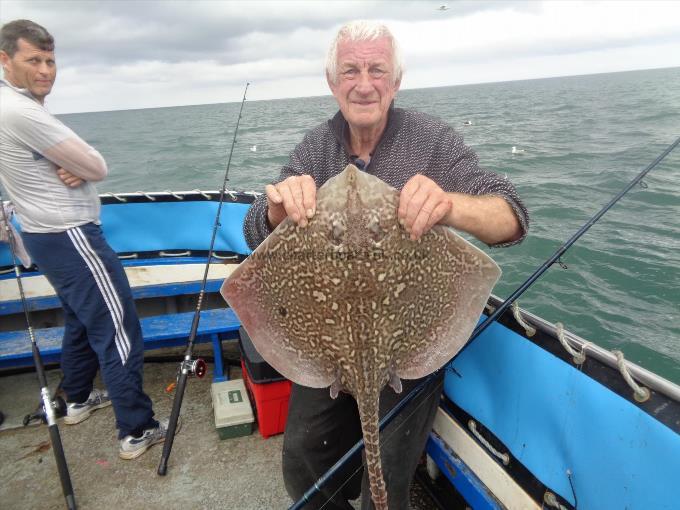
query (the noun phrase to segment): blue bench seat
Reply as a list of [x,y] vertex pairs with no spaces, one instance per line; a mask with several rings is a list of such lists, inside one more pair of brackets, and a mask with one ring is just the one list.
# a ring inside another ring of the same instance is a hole
[[[240,322],[231,308],[202,310],[195,343],[212,342],[215,361],[214,382],[223,381],[228,378],[224,373],[221,341],[225,339],[237,339]],[[144,341],[145,350],[185,345],[191,328],[194,311],[174,314],[167,314],[140,319]],[[33,364],[30,339],[26,330],[0,332],[0,368],[28,366]],[[59,362],[60,358],[63,327],[54,327],[35,330],[36,341],[45,363]]]
[[[183,282],[164,284],[153,284],[131,287],[133,297],[136,301],[141,299],[193,294],[198,294],[201,289],[201,281]],[[61,308],[61,303],[55,293],[45,296],[28,298],[28,302],[30,312]],[[184,263],[200,263],[205,264],[206,258],[185,258],[171,260],[145,260],[123,261],[123,267],[143,265],[166,265],[170,267]],[[14,314],[23,314],[23,303],[17,296],[14,300],[0,299],[0,316]],[[211,279],[206,282],[205,293],[211,293],[218,292],[222,284],[223,279]],[[43,274],[36,272],[27,274],[22,277],[25,285],[32,278]],[[14,272],[10,274],[0,275],[0,281],[15,279]]]

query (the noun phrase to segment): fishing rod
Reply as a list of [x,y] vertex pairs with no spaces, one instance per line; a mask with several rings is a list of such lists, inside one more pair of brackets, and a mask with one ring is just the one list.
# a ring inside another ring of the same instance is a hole
[[213,254],[215,240],[218,229],[221,225],[219,221],[228,179],[228,175],[238,129],[249,83],[247,83],[244,92],[241,104],[223,181],[209,249],[201,287],[198,298],[195,313],[193,318],[184,358],[180,364],[175,394],[166,437],[160,462],[157,473],[162,476],[166,475],[168,459],[170,455],[174,439],[187,380],[188,376],[195,376],[201,378],[206,374],[207,368],[205,361],[200,358],[193,360],[192,356],[193,346],[199,325],[201,308],[205,292],[210,264]]
[[41,354],[37,345],[30,318],[17,258],[14,247],[15,239],[9,222],[9,218],[3,204],[2,196],[0,193],[0,208],[2,212],[6,232],[14,269],[32,349],[32,355],[41,391],[42,406],[49,433],[51,445],[54,453],[63,493],[68,510],[76,510],[75,498],[67,463],[56,420],[55,403],[51,398]]
[[[549,268],[584,234],[611,208],[636,185],[671,152],[680,144],[680,137],[669,146],[651,163],[646,167],[623,189],[616,195],[592,217],[558,249],[523,283],[481,324],[476,327],[467,343],[463,347],[452,359],[454,359],[497,319]],[[315,496],[320,491],[322,486],[330,479],[358,452],[364,448],[363,437],[340,459],[310,487],[296,503],[287,510],[299,510]],[[424,379],[415,387],[388,412],[379,423],[379,430],[382,431],[403,408],[418,395],[429,382],[433,380],[441,369],[438,369]]]

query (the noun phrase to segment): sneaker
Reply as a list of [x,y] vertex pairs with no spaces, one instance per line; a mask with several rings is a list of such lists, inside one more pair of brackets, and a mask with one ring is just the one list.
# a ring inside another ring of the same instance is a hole
[[64,418],[64,423],[71,425],[79,423],[87,419],[94,410],[106,407],[111,405],[111,401],[106,390],[93,389],[85,402],[81,403],[68,403],[66,415]]
[[[138,437],[129,435],[120,441],[120,447],[119,454],[120,458],[128,460],[136,458],[144,453],[150,447],[155,444],[164,442],[166,437],[170,419],[166,418],[159,422],[157,427],[145,429],[142,435]],[[176,427],[175,434],[179,433],[181,426],[181,420],[179,419]]]

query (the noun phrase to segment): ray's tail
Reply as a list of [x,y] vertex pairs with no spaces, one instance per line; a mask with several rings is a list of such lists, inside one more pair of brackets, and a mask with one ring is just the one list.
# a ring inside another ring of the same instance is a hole
[[369,401],[358,401],[358,406],[365,446],[365,452],[366,462],[365,469],[367,469],[371,496],[376,510],[388,510],[386,485],[384,480],[380,456],[379,433],[378,395],[374,398],[365,399]]

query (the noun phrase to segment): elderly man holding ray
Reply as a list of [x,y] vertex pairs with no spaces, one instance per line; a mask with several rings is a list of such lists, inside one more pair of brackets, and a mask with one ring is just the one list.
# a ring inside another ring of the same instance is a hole
[[[364,173],[374,176],[400,191],[395,205],[398,219],[411,241],[417,242],[436,225],[444,225],[470,234],[489,245],[504,246],[520,242],[527,233],[528,215],[513,186],[507,179],[479,168],[476,154],[463,143],[462,137],[441,120],[418,112],[394,107],[393,101],[401,83],[402,67],[396,41],[386,26],[374,22],[356,21],[343,25],[329,49],[326,71],[327,82],[341,109],[333,118],[310,131],[292,153],[277,182],[266,187],[266,194],[255,201],[246,217],[244,229],[248,243],[254,250],[287,218],[304,230],[318,213],[320,187],[352,163]],[[293,384],[283,450],[284,479],[290,496],[296,500],[362,436],[357,405],[351,396],[331,388],[313,388]],[[389,500],[385,504],[392,510],[407,509],[409,486],[432,424],[441,392],[441,378],[437,378],[386,429],[381,453],[383,472]],[[323,490],[312,503],[312,508],[352,509],[349,501],[362,495],[362,509],[373,508],[366,477],[351,476],[360,465],[360,458],[352,464]],[[380,394],[380,417],[387,412],[420,381],[404,379],[401,394],[387,387]],[[398,390],[400,383],[391,379],[390,384]]]

